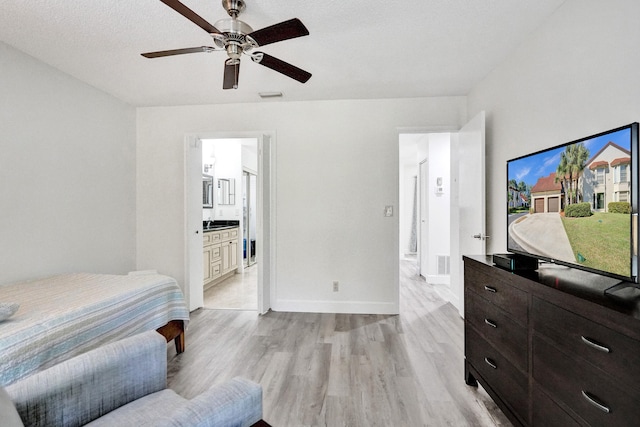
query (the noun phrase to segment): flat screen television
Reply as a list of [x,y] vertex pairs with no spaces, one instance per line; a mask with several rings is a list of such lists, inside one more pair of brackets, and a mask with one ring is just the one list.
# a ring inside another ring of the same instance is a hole
[[507,162],[507,248],[509,252],[580,269],[638,284],[638,261],[637,240],[639,160],[638,155],[638,122],[512,159]]

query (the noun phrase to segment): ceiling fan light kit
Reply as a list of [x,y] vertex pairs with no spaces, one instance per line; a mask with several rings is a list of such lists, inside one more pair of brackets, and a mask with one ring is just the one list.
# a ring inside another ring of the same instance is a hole
[[178,0],[160,0],[165,4],[204,30],[212,37],[215,47],[205,46],[144,53],[141,55],[146,58],[154,58],[193,53],[220,51],[224,50],[229,58],[225,61],[223,81],[223,89],[237,89],[240,65],[242,54],[246,54],[255,62],[302,83],[306,83],[312,75],[308,72],[286,62],[262,52],[253,51],[257,48],[281,41],[308,35],[308,30],[300,20],[296,18],[254,31],[250,25],[238,19],[239,14],[247,8],[244,0],[222,0],[222,5],[230,17],[217,21],[213,26]]

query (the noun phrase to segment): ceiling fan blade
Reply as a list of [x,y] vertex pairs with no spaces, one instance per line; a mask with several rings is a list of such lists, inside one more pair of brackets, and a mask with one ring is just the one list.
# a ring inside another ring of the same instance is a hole
[[273,43],[285,40],[299,37],[309,35],[309,31],[299,19],[295,18],[290,20],[279,23],[253,32],[247,35],[250,37],[260,46],[264,46]]
[[223,80],[223,89],[237,89],[238,87],[239,72],[240,64],[240,59],[234,59],[236,60],[230,58],[225,61],[224,75]]
[[306,83],[311,78],[312,74],[288,63],[262,52],[255,52],[252,56],[253,61],[298,81],[302,83]]
[[210,34],[215,33],[219,33],[221,32],[203,18],[190,9],[178,0],[160,0],[165,4],[194,23]]
[[212,48],[214,47],[202,46],[201,47],[185,48],[181,49],[177,49],[162,51],[143,53],[141,55],[147,58],[155,58],[169,56],[185,54],[205,52],[210,52],[216,49]]

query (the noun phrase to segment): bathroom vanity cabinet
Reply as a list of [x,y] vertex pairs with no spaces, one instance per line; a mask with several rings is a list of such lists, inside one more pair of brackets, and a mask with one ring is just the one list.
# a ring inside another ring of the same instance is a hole
[[235,273],[238,267],[238,258],[237,254],[238,246],[238,227],[237,227],[209,231],[205,230],[203,237],[203,275],[205,288],[213,286],[223,281]]

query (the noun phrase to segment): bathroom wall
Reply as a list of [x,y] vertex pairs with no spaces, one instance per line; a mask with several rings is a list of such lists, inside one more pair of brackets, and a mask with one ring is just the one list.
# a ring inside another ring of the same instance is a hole
[[[214,209],[203,209],[203,220],[234,220],[241,221],[242,211],[242,195],[241,191],[242,175],[242,139],[202,139],[203,161],[203,174],[205,164],[213,164],[213,170],[209,170],[208,174],[214,176]],[[231,205],[223,205],[219,203],[218,188],[218,181],[220,178],[233,179],[235,188],[235,203]]]

